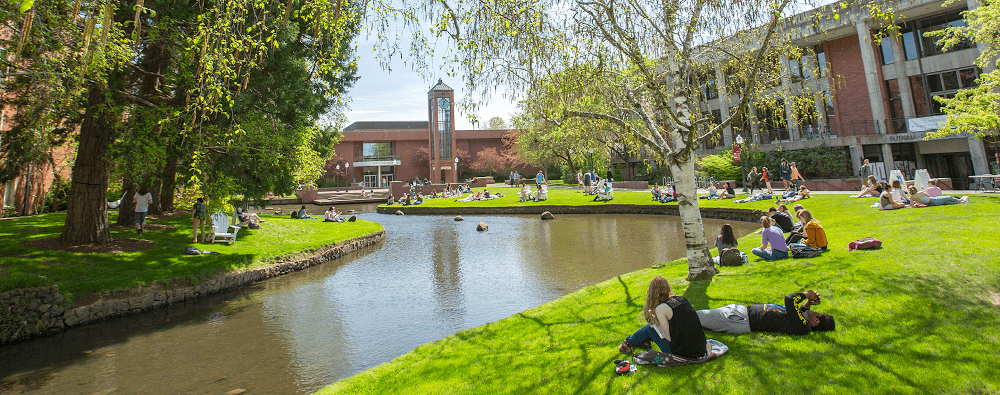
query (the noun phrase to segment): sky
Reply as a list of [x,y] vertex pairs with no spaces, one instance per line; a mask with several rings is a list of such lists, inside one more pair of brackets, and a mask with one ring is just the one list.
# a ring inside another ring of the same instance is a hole
[[[437,83],[438,78],[455,90],[456,101],[463,99],[462,82],[461,77],[449,77],[442,71],[428,74],[427,80],[397,57],[393,60],[390,71],[383,70],[373,51],[374,41],[369,39],[366,32],[362,32],[357,38],[358,72],[359,79],[347,94],[351,98],[346,115],[348,120],[347,125],[359,121],[426,121],[428,117],[427,94],[431,87]],[[456,107],[457,114],[455,127],[459,130],[481,129],[490,118],[499,116],[509,123],[511,116],[516,111],[516,103],[497,94],[485,103],[481,103],[477,115],[481,121],[479,126],[474,128],[466,114]],[[408,44],[400,46],[406,48]]]

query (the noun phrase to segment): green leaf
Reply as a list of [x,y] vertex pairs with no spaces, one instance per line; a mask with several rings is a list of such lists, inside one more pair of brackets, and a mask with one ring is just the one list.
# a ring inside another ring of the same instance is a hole
[[21,3],[21,4],[19,9],[21,13],[24,13],[31,9],[34,3],[34,0],[26,0]]

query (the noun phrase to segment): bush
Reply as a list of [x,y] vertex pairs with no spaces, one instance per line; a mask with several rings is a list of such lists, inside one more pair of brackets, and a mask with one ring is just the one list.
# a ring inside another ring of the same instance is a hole
[[802,176],[807,179],[816,178],[835,178],[848,177],[853,175],[851,159],[846,147],[828,147],[824,145],[820,147],[791,151],[784,151],[785,158],[792,162],[797,162],[797,167]]
[[706,156],[696,160],[696,173],[702,177],[713,177],[717,180],[739,180],[741,177],[741,168],[739,164],[733,161],[733,154],[727,151],[723,151],[717,154]]

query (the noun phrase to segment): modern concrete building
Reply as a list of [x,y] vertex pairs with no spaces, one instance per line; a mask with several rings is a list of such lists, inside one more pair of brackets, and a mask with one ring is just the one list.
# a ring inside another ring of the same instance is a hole
[[[467,168],[472,164],[460,162],[478,160],[479,154],[491,148],[500,154],[505,148],[503,139],[511,130],[456,130],[454,120],[454,91],[440,80],[428,93],[428,121],[418,121],[354,122],[343,130],[345,137],[334,147],[338,157],[350,160],[346,177],[351,182],[363,182],[366,187],[376,187],[395,180],[429,179],[433,182],[456,182],[459,167]],[[537,169],[526,167],[517,169],[527,175],[533,174]]]
[[[928,169],[932,177],[951,177],[960,186],[969,175],[989,173],[992,166],[1000,167],[997,136],[983,140],[963,135],[925,141],[926,133],[936,130],[945,117],[933,96],[951,97],[957,90],[973,86],[981,70],[973,63],[982,51],[981,46],[968,41],[947,52],[942,51],[935,38],[922,36],[927,32],[965,24],[960,13],[979,4],[976,0],[947,4],[942,0],[902,0],[898,9],[905,21],[899,38],[872,39],[877,27],[853,1],[833,3],[818,11],[825,15],[840,14],[839,19],[828,18],[821,26],[816,26],[812,11],[787,18],[784,25],[798,36],[794,42],[804,48],[811,48],[815,54],[787,60],[785,84],[794,92],[821,92],[814,96],[816,115],[797,117],[791,105],[786,105],[784,114],[760,113],[752,108],[746,120],[726,129],[720,142],[701,147],[702,152],[711,153],[721,149],[730,150],[737,134],[769,151],[781,147],[791,150],[824,145],[850,151],[856,175],[864,159],[887,165],[885,171],[898,168],[909,178],[917,168]],[[740,98],[738,94],[725,91],[725,75],[717,69],[715,83],[706,85],[710,111],[718,118],[727,117]],[[812,70],[820,70],[817,77]]]

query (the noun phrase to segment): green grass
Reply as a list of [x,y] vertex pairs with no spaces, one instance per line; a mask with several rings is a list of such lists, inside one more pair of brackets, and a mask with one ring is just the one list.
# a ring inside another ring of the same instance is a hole
[[[685,281],[686,263],[681,260],[623,275],[502,320],[452,335],[321,390],[320,394],[394,393],[503,394],[542,393],[630,394],[668,393],[787,394],[846,394],[997,393],[1000,389],[1000,306],[991,305],[988,291],[1000,292],[1000,260],[995,252],[1000,233],[992,228],[1000,213],[1000,198],[972,195],[972,204],[888,211],[867,208],[875,199],[851,199],[843,195],[820,195],[802,202],[827,229],[831,250],[818,258],[764,262],[752,257],[749,266],[723,269],[711,283]],[[616,352],[619,341],[644,324],[638,316],[649,280],[658,274],[669,278],[676,293],[686,296],[697,308],[713,308],[732,303],[781,302],[784,294],[812,288],[823,294],[823,304],[814,309],[836,316],[837,331],[799,336],[760,334],[733,335],[706,332],[731,347],[728,354],[706,364],[674,368],[641,367],[636,374],[615,378],[611,361],[625,356]],[[882,250],[847,252],[849,241],[872,235],[884,241]],[[765,208],[766,202],[740,204],[715,200],[706,206]],[[746,251],[759,244],[759,234],[742,237],[740,248]]]
[[[324,223],[319,220],[292,220],[282,216],[263,215],[265,221],[260,229],[240,229],[236,244],[191,244],[192,226],[189,214],[167,220],[149,220],[149,224],[174,225],[176,229],[146,230],[141,238],[155,242],[155,246],[147,251],[120,254],[71,252],[34,249],[24,245],[25,241],[59,237],[65,218],[65,212],[43,215],[0,221],[0,289],[0,293],[19,288],[58,284],[60,291],[68,300],[99,292],[108,292],[177,279],[191,280],[196,283],[216,273],[261,265],[280,256],[312,249],[378,231],[383,227],[379,224],[360,220],[353,223]],[[182,251],[191,246],[221,254],[196,256],[182,255]],[[112,238],[139,238],[133,229],[112,231]]]
[[[660,204],[653,201],[650,193],[644,192],[614,191],[615,199],[605,202],[593,202],[594,195],[586,195],[574,189],[549,188],[549,199],[541,202],[527,202],[519,203],[518,194],[521,188],[503,187],[473,188],[477,192],[487,189],[491,194],[502,193],[506,197],[485,201],[463,202],[455,202],[456,198],[440,199],[425,199],[424,203],[416,207],[502,207],[531,205],[564,206],[604,205],[611,204]],[[468,197],[467,193],[462,197]],[[534,186],[531,191],[535,191]]]

